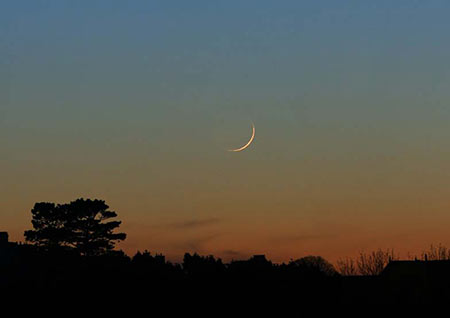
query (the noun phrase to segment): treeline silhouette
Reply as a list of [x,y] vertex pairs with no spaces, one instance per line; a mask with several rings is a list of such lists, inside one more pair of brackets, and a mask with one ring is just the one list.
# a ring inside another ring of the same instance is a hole
[[238,297],[257,297],[261,299],[281,301],[295,309],[294,304],[303,303],[351,304],[410,303],[432,303],[436,301],[450,300],[450,250],[441,245],[434,247],[414,260],[399,261],[393,250],[379,250],[368,253],[361,252],[356,259],[347,258],[339,260],[335,267],[321,256],[308,256],[277,265],[262,255],[256,255],[246,260],[236,260],[226,263],[211,255],[185,254],[181,264],[168,262],[163,254],[153,254],[147,251],[137,253],[131,257],[119,250],[114,249],[115,243],[126,238],[125,233],[115,233],[121,223],[115,219],[118,215],[102,200],[79,199],[67,204],[36,203],[31,211],[33,229],[25,231],[26,243],[10,243],[6,233],[0,233],[0,288],[12,293],[69,293],[102,294],[117,290],[154,297],[212,297],[223,295]]

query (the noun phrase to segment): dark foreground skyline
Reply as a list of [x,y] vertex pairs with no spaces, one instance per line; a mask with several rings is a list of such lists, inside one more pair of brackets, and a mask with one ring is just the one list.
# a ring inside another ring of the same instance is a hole
[[135,293],[145,297],[155,297],[174,302],[185,299],[215,295],[216,299],[226,301],[228,292],[247,293],[272,301],[279,301],[287,304],[290,311],[298,309],[298,305],[321,303],[340,305],[353,304],[437,304],[450,299],[450,250],[443,246],[433,247],[419,259],[406,261],[396,259],[395,251],[381,249],[368,253],[361,253],[357,259],[343,258],[333,265],[321,256],[310,255],[284,263],[278,264],[267,259],[265,255],[254,255],[247,259],[233,260],[227,263],[211,255],[185,253],[181,263],[167,261],[165,255],[146,251],[137,253],[131,257],[115,247],[118,241],[126,240],[127,234],[119,231],[121,221],[117,219],[118,215],[102,200],[81,198],[64,204],[37,202],[31,211],[33,229],[25,230],[26,243],[9,242],[8,232],[0,232],[0,289],[11,294],[19,294],[25,291],[42,295],[69,294],[99,296],[114,290],[126,290],[129,295]]
[[[79,255],[88,256],[101,255],[112,251],[122,242],[128,238],[127,233],[119,232],[122,222],[116,212],[112,210],[104,200],[79,198],[68,203],[36,202],[31,210],[31,221],[32,229],[24,231],[25,243],[47,251],[52,250],[61,250],[72,251]],[[340,255],[334,263],[339,273],[346,275],[370,275],[379,274],[389,261],[399,259],[445,260],[450,259],[450,249],[440,243],[436,245],[431,244],[429,248],[417,254],[409,253],[405,256],[401,255],[391,248],[384,249],[380,248],[372,251],[360,251],[356,256]],[[187,244],[186,254],[205,255],[199,248],[194,245]],[[231,261],[247,259],[246,254],[229,251],[228,255]],[[181,226],[196,226],[198,222],[185,223]],[[4,232],[4,238],[9,239],[9,234]],[[119,253],[127,254],[121,248]],[[157,253],[167,255],[162,251],[156,251]],[[303,255],[309,257],[318,253]],[[167,259],[176,263],[175,259]],[[290,263],[295,258],[290,257]],[[149,248],[143,250],[148,253]],[[142,251],[137,250],[136,255]],[[181,256],[176,258],[181,260]]]
[[[319,256],[310,256],[291,261],[287,264],[274,264],[263,255],[255,255],[247,260],[233,261],[226,264],[211,255],[205,256],[185,254],[182,263],[176,264],[166,261],[164,255],[139,252],[131,258],[120,251],[111,250],[100,255],[81,255],[74,250],[62,249],[47,249],[33,245],[12,243],[7,241],[7,232],[0,232],[0,290],[11,295],[21,295],[21,298],[34,294],[37,299],[64,295],[62,299],[75,294],[76,299],[90,297],[101,299],[110,293],[127,291],[127,295],[121,297],[122,301],[133,295],[148,299],[177,303],[199,299],[205,304],[211,299],[218,303],[234,308],[239,297],[257,297],[272,304],[284,304],[284,311],[297,312],[300,306],[309,306],[313,304],[342,305],[372,305],[393,304],[400,305],[440,304],[450,300],[450,260],[446,254],[447,259],[435,260],[416,260],[410,261],[390,260],[380,268],[377,262],[381,259],[371,259],[365,266],[381,269],[378,273],[367,273],[357,276],[346,273],[340,273],[329,263]],[[87,305],[86,301],[79,306]]]

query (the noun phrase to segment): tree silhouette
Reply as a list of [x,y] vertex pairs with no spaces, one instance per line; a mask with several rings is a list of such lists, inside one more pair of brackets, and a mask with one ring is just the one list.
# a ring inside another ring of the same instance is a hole
[[[356,259],[349,258],[341,259],[337,260],[337,267],[340,274],[348,276],[357,275],[370,276],[375,275],[379,275],[390,261],[394,260],[398,258],[395,254],[393,249],[379,249],[368,253],[361,251]],[[445,247],[438,250],[434,250],[437,253],[444,253]],[[431,250],[433,251],[433,245]]]
[[383,270],[389,262],[391,260],[395,259],[395,256],[393,250],[385,250],[379,249],[368,254],[364,253],[366,252],[361,252],[357,260],[358,269],[362,275],[370,276],[371,275],[379,275]]
[[437,246],[432,244],[429,249],[430,250],[424,251],[422,252],[421,257],[422,260],[450,260],[450,249],[449,249],[441,244],[437,245]]
[[71,236],[70,232],[66,226],[66,217],[60,206],[53,203],[40,202],[42,203],[36,203],[31,211],[32,215],[32,223],[34,230],[29,230],[24,233],[25,238],[28,242],[33,243],[38,246],[43,247],[48,250],[53,250],[65,246],[69,243],[67,240]]
[[358,274],[359,272],[355,261],[351,258],[346,257],[348,258],[342,259],[338,259],[336,265],[338,271],[341,275],[348,276],[354,276]]
[[296,260],[291,261],[288,265],[289,267],[301,270],[306,274],[310,275],[333,276],[338,274],[333,265],[326,260],[320,256],[314,256],[310,255]]
[[73,249],[81,255],[99,255],[104,254],[113,249],[116,241],[123,240],[127,237],[125,233],[112,233],[122,223],[119,221],[104,222],[118,215],[113,211],[108,211],[109,207],[103,200],[78,199],[67,204],[41,203],[36,203],[32,211],[32,223],[34,230],[29,230],[24,233],[26,240],[36,245],[50,250],[58,248],[64,248]]
[[203,277],[203,278],[209,276],[213,277],[217,277],[221,275],[225,271],[225,267],[222,262],[221,258],[215,259],[213,255],[205,256],[201,256],[196,253],[192,255],[189,253],[185,253],[182,266],[187,275],[198,278]]

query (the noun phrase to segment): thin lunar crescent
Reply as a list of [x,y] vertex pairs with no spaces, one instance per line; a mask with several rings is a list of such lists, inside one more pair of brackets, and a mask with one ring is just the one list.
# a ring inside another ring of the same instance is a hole
[[250,139],[245,145],[241,147],[236,149],[231,149],[227,151],[235,152],[239,152],[249,147],[250,145],[253,141],[255,137],[255,127],[253,123],[252,124],[252,135]]

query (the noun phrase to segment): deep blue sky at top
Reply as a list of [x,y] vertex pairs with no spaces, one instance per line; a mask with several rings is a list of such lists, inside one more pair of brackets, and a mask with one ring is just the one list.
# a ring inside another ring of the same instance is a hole
[[[328,203],[338,211],[335,217],[344,219],[355,195],[366,210],[354,224],[368,219],[383,223],[371,215],[376,207],[402,216],[406,213],[400,201],[416,198],[419,192],[423,201],[444,202],[447,192],[436,195],[436,189],[446,189],[450,110],[450,80],[449,1],[233,1],[1,1],[0,9],[0,171],[2,199],[8,211],[0,221],[7,225],[27,221],[29,207],[39,200],[66,201],[81,195],[105,197],[129,213],[128,225],[149,215],[144,212],[154,208],[153,223],[162,215],[184,218],[208,216],[208,206],[214,205],[219,216],[237,213],[232,223],[244,223],[238,218],[265,209],[290,222],[293,211],[325,221],[329,215],[317,213],[317,202]],[[257,131],[254,147],[240,157],[229,157],[225,150],[243,144],[250,134],[250,119],[256,123]],[[242,211],[227,205],[230,200],[246,207]],[[391,196],[402,199],[391,203]],[[267,220],[276,215],[266,212]]]
[[[124,139],[145,135],[153,146],[159,145],[166,139],[153,139],[157,135],[172,138],[182,135],[189,137],[182,144],[196,147],[191,142],[199,141],[198,147],[204,146],[203,136],[222,135],[222,130],[241,129],[251,119],[270,130],[269,134],[274,141],[303,137],[316,143],[314,136],[333,134],[335,129],[369,125],[375,129],[367,137],[375,137],[378,128],[416,139],[415,124],[425,125],[425,129],[439,129],[435,119],[447,118],[448,53],[450,45],[446,38],[449,25],[447,15],[450,4],[445,1],[155,1],[3,1],[0,13],[1,76],[3,136],[8,136],[8,144],[41,137],[55,139],[50,148],[60,143],[59,137],[76,138],[80,135],[96,139],[93,146],[105,141],[106,135]],[[284,132],[287,126],[303,126],[305,131]],[[347,137],[358,139],[359,133]],[[169,122],[180,128],[167,127]]]

